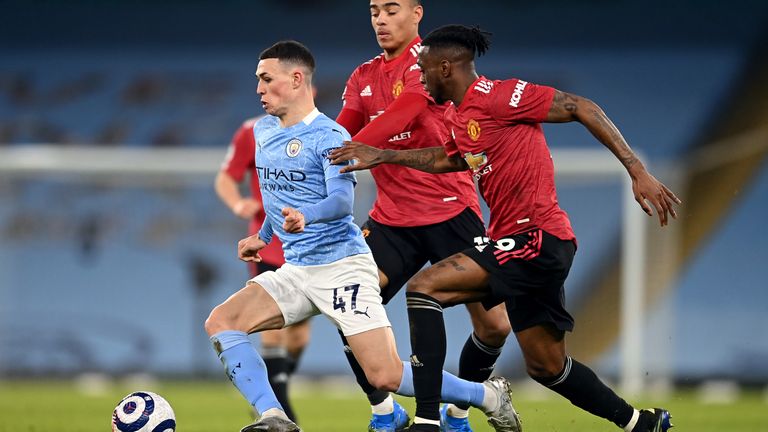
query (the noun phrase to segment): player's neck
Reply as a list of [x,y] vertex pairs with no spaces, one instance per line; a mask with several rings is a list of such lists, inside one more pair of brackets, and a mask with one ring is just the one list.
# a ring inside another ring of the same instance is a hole
[[284,115],[279,117],[281,127],[284,128],[290,127],[295,125],[302,121],[316,108],[313,99],[310,99],[306,101],[298,102],[291,107],[291,110]]
[[461,104],[467,93],[472,84],[477,80],[478,76],[473,70],[471,73],[463,74],[457,77],[455,84],[450,92],[452,94],[449,98],[454,104],[457,108]]

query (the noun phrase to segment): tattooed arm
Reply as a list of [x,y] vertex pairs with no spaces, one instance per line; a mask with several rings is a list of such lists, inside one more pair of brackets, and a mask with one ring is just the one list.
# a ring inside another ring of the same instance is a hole
[[545,121],[556,123],[575,121],[582,123],[590,132],[596,138],[615,155],[627,170],[632,180],[632,185],[635,198],[646,213],[652,216],[652,210],[646,201],[650,202],[656,210],[662,227],[668,223],[668,213],[676,219],[676,213],[673,207],[673,203],[681,203],[674,193],[649,173],[642,162],[632,150],[620,132],[599,106],[590,100],[579,96],[556,90],[553,101]]
[[546,119],[546,122],[558,123],[576,121],[581,123],[604,145],[614,154],[630,173],[633,166],[638,163],[642,166],[642,164],[619,131],[598,105],[588,99],[561,91],[555,90],[553,102]]
[[369,146],[362,143],[351,141],[353,142],[345,142],[343,147],[333,150],[329,156],[332,164],[340,164],[354,160],[354,162],[342,168],[341,172],[347,172],[368,169],[384,163],[401,165],[429,173],[442,173],[468,170],[469,168],[465,160],[459,157],[448,157],[443,147],[436,147],[408,150],[384,150]]

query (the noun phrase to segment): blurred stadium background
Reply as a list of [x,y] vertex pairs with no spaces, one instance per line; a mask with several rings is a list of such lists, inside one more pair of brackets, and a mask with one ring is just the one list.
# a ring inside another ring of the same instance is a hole
[[[247,270],[235,257],[235,244],[247,228],[216,199],[211,183],[232,134],[244,119],[261,113],[253,75],[260,50],[277,40],[290,37],[306,43],[317,57],[318,108],[333,118],[339,112],[344,84],[354,67],[378,53],[364,1],[151,1],[0,1],[3,18],[0,28],[0,397],[27,380],[74,379],[92,389],[126,377],[225,381],[201,325],[209,310],[244,283]],[[768,33],[768,3],[761,1],[576,1],[441,1],[426,1],[422,35],[444,23],[478,24],[494,33],[492,50],[478,62],[479,71],[491,78],[514,76],[589,97],[599,103],[649,165],[683,200],[679,219],[664,229],[633,206],[640,223],[626,223],[622,178],[610,173],[620,166],[580,125],[552,125],[544,127],[556,157],[561,205],[571,215],[580,247],[566,291],[578,326],[569,340],[570,350],[608,380],[657,397],[678,387],[704,388],[710,400],[727,400],[745,387],[768,397],[768,233]],[[356,391],[334,328],[321,317],[313,321],[312,339],[297,373],[307,382],[330,376],[346,377],[336,387]],[[448,369],[456,370],[459,351],[470,327],[464,309],[448,311]],[[513,339],[509,341],[496,371],[526,383],[521,357]],[[403,357],[410,351],[402,295],[388,308]],[[628,327],[621,300],[628,283],[642,291],[639,327]],[[362,224],[375,195],[369,176],[361,175],[355,219]],[[766,430],[767,414],[742,430]],[[574,176],[581,163],[600,173]],[[0,404],[0,427],[11,412],[8,404]]]

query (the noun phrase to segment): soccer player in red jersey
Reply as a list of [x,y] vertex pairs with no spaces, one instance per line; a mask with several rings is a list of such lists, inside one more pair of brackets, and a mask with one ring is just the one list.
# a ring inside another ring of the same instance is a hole
[[662,408],[636,410],[601,382],[591,370],[566,354],[565,332],[573,330],[573,319],[564,306],[564,285],[577,247],[567,214],[558,205],[554,181],[554,168],[540,122],[580,122],[623,163],[630,176],[636,200],[650,216],[655,208],[662,226],[667,225],[669,216],[676,217],[673,205],[681,201],[665,186],[648,172],[614,125],[596,104],[585,98],[518,79],[495,81],[476,75],[474,54],[483,54],[489,46],[488,34],[476,28],[452,25],[435,30],[423,40],[419,60],[422,81],[435,102],[452,101],[444,116],[450,132],[443,147],[403,151],[381,150],[353,142],[331,154],[334,163],[357,158],[358,163],[346,170],[364,169],[384,164],[396,164],[434,173],[472,170],[490,210],[489,240],[446,259],[414,276],[408,283],[407,296],[413,356],[421,366],[413,368],[417,405],[416,417],[409,431],[438,431],[440,374],[446,352],[442,308],[462,303],[482,301],[487,307],[505,301],[512,326],[521,348],[530,377],[570,400],[573,404],[593,414],[609,420],[628,432],[665,432],[670,426],[670,414]]
[[[371,170],[377,189],[377,197],[364,228],[367,242],[379,267],[383,302],[387,303],[413,275],[428,262],[435,263],[470,246],[486,237],[474,184],[468,171],[435,175],[400,166],[386,165]],[[442,120],[446,105],[435,103],[420,83],[420,70],[416,64],[420,43],[418,27],[423,15],[423,9],[418,0],[370,0],[371,23],[383,53],[360,65],[349,77],[343,96],[344,106],[336,121],[346,128],[355,140],[384,149],[415,149],[439,146],[447,132]],[[464,345],[460,360],[459,377],[480,383],[489,377],[511,327],[503,305],[486,311],[480,303],[467,305],[474,329]],[[393,401],[389,393],[377,390],[369,384],[352,354],[346,349],[347,356],[359,383],[368,396],[374,414],[369,427],[371,431],[388,432],[403,427],[407,420],[406,412]],[[447,405],[442,416],[449,417],[456,430],[469,431],[468,406]]]
[[[248,235],[252,235],[258,232],[265,218],[258,178],[255,171],[255,143],[253,127],[259,117],[246,120],[235,133],[229,145],[226,157],[215,180],[214,187],[217,194],[222,201],[236,216],[249,221]],[[288,393],[288,379],[292,374],[309,339],[309,320],[283,329],[260,332],[262,356],[266,365],[270,385],[289,418],[296,422],[296,417],[289,402]],[[285,263],[281,243],[277,237],[266,247],[259,251],[262,262],[247,262],[251,279],[262,272],[275,270]],[[245,179],[246,175],[250,177],[250,197],[242,196],[239,186]]]

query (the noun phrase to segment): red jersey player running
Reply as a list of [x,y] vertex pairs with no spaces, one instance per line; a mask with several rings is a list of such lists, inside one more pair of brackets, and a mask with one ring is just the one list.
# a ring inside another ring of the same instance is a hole
[[[249,221],[248,235],[252,235],[257,233],[265,218],[258,178],[255,171],[255,141],[253,127],[259,117],[246,120],[236,131],[228,148],[227,155],[215,180],[214,187],[217,194],[236,216]],[[288,417],[296,423],[296,418],[288,397],[288,380],[295,370],[300,357],[309,339],[309,320],[283,329],[261,332],[261,354],[266,365],[269,383]],[[259,252],[262,262],[247,262],[251,278],[267,271],[274,271],[285,263],[281,243],[275,235],[273,242]],[[239,185],[245,180],[246,175],[250,177],[250,197],[241,196]]]
[[413,368],[417,407],[415,420],[409,431],[438,431],[440,374],[446,351],[442,307],[479,300],[488,306],[504,301],[525,360],[528,374],[535,380],[570,400],[573,404],[593,414],[608,419],[628,432],[665,432],[670,426],[668,411],[658,408],[638,411],[604,385],[588,367],[566,355],[565,332],[573,330],[573,319],[564,307],[564,285],[577,247],[567,214],[558,206],[554,181],[554,168],[540,123],[578,121],[618,157],[631,176],[634,194],[641,207],[650,215],[654,206],[662,226],[667,224],[669,215],[676,216],[672,205],[680,202],[668,188],[650,175],[605,113],[591,100],[517,79],[495,81],[476,75],[474,54],[483,54],[490,44],[486,32],[453,24],[436,30],[423,39],[419,60],[424,85],[436,102],[451,101],[444,118],[450,132],[444,147],[404,151],[380,150],[353,142],[331,154],[334,163],[357,158],[359,162],[346,170],[366,169],[383,163],[402,165],[434,173],[472,170],[479,183],[481,193],[491,209],[490,240],[454,255],[419,273],[409,281],[406,294],[411,332],[412,362],[417,360],[420,367]]
[[[434,263],[471,246],[486,236],[475,187],[468,172],[433,175],[402,166],[388,165],[375,168],[371,171],[377,186],[377,197],[364,228],[366,239],[379,269],[383,302],[387,303],[413,275],[428,262]],[[436,104],[424,90],[416,63],[420,42],[418,27],[423,15],[423,9],[418,0],[371,0],[369,4],[371,23],[383,53],[358,67],[350,76],[343,94],[344,106],[336,121],[346,128],[355,140],[385,149],[415,149],[439,146],[447,132],[442,120],[446,104]],[[489,377],[511,327],[502,305],[487,311],[479,304],[467,304],[474,330],[464,345],[460,359],[459,377],[480,383]],[[407,414],[386,392],[378,391],[370,385],[354,357],[347,348],[346,353],[359,383],[368,396],[374,414],[368,429],[374,432],[393,432],[407,425]],[[467,419],[469,406],[446,405],[443,410],[447,431],[471,431]]]

